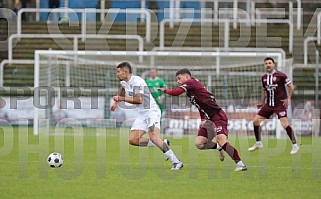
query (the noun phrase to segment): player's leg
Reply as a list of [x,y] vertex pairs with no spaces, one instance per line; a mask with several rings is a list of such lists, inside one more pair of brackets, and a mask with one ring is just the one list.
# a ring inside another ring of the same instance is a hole
[[172,150],[167,143],[162,140],[160,134],[160,119],[161,115],[160,111],[150,111],[147,116],[145,120],[147,124],[148,128],[148,133],[150,137],[150,139],[164,154],[165,158],[170,160],[172,162],[173,166],[171,170],[179,170],[183,168],[183,164],[176,156]]
[[172,150],[167,143],[162,140],[160,134],[160,128],[155,126],[156,125],[151,125],[153,126],[148,127],[148,132],[151,140],[164,154],[166,160],[168,160],[168,159],[172,162],[173,166],[171,170],[179,170],[183,168],[183,164],[176,156]]
[[[148,133],[151,141],[159,148],[164,152],[164,151],[169,147],[165,147],[168,146],[166,143],[166,146],[163,140],[161,138],[160,133],[160,129],[154,125],[153,125],[149,127],[148,128]],[[164,148],[164,144],[165,146]]]
[[199,150],[216,149],[219,151],[219,157],[221,161],[224,161],[225,156],[223,151],[221,147],[215,142],[212,141],[215,136],[216,136],[216,132],[214,130],[214,123],[211,121],[205,121],[207,122],[203,125],[201,125],[198,131],[198,134],[195,140],[196,149],[197,147]]
[[227,128],[228,120],[226,115],[224,111],[222,109],[219,113],[214,116],[213,121],[216,127],[215,129],[217,134],[216,136],[216,140],[219,146],[221,146],[224,151],[233,159],[236,164],[236,168],[235,171],[245,171],[248,169],[247,168],[242,161],[239,155],[237,150],[230,144],[229,143],[227,139],[228,137],[228,132]]
[[143,137],[142,137],[146,132],[147,131],[139,130],[132,130],[130,131],[129,140],[129,144],[136,146],[147,146],[149,141],[149,138]]
[[261,121],[270,117],[273,113],[273,112],[266,103],[260,110],[256,116],[254,117],[253,121],[254,133],[256,141],[256,142],[253,146],[248,149],[248,151],[254,151],[258,149],[263,148],[263,145],[261,139],[260,125]]
[[248,151],[254,151],[258,149],[263,148],[263,145],[261,140],[260,123],[262,120],[266,119],[266,118],[262,116],[257,114],[254,118],[253,121],[254,133],[256,141],[256,142],[253,146],[248,149]]
[[202,150],[213,149],[217,149],[217,143],[212,141],[212,140],[207,139],[206,137],[200,136],[198,135],[195,140],[195,144],[197,149]]
[[129,140],[129,144],[136,146],[147,146],[150,139],[142,136],[147,132],[146,126],[143,120],[143,116],[139,114],[133,123],[130,130]]
[[[143,136],[148,130],[146,123],[145,124],[143,115],[138,115],[136,119],[132,125],[129,138],[129,144],[136,146],[155,147],[156,145],[147,137],[143,137]],[[164,142],[168,143],[168,140],[164,140]]]
[[286,130],[287,134],[289,137],[292,143],[292,149],[290,153],[291,154],[296,154],[299,150],[299,146],[298,146],[294,132],[290,125],[289,124],[288,119],[285,115],[285,117],[281,117],[279,118],[282,125],[285,130]]
[[217,143],[212,141],[216,134],[214,130],[214,126],[215,126],[213,122],[209,120],[208,120],[203,124],[201,124],[198,130],[198,133],[195,142],[196,147],[201,150],[212,149],[217,149]]
[[223,147],[222,148],[234,161],[236,165],[236,167],[235,171],[246,171],[247,169],[246,165],[243,163],[238,153],[237,149],[236,149],[227,141],[227,137],[226,135],[222,133],[223,134],[219,134],[216,136],[216,140],[219,145]]

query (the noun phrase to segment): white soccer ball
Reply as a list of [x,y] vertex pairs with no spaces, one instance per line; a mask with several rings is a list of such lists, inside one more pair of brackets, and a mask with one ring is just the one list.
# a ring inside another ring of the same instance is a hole
[[63,156],[59,153],[55,152],[53,153],[52,153],[48,156],[47,161],[50,167],[54,168],[58,168],[62,166],[63,164]]

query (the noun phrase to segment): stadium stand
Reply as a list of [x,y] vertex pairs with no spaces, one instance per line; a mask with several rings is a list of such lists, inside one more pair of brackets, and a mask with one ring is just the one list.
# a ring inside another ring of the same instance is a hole
[[[308,36],[316,36],[315,31],[306,31],[307,29],[316,30],[316,23],[313,21],[307,24],[309,17],[304,16],[302,30],[298,30],[294,27],[293,49],[293,53],[289,53],[288,48],[289,33],[288,32],[288,25],[276,24],[267,25],[267,37],[277,37],[281,38],[281,43],[277,42],[271,42],[260,38],[259,31],[261,27],[258,25],[251,27],[250,36],[242,35],[250,38],[249,43],[243,43],[237,42],[240,36],[239,29],[230,28],[230,47],[271,47],[275,48],[280,47],[286,52],[288,58],[292,58],[295,64],[303,63],[303,46],[304,38]],[[33,54],[36,49],[49,49],[58,50],[62,48],[52,39],[20,39],[17,43],[13,50],[13,59],[33,59]],[[180,26],[176,25],[173,29],[166,27],[166,35],[165,46],[174,46],[197,47],[205,45],[201,41],[201,29],[199,25],[195,24],[188,29],[186,33],[186,37],[180,41],[178,31]],[[19,86],[24,85],[29,86],[33,86],[33,66],[29,64],[19,65],[10,64],[5,66],[4,71],[4,86]],[[315,84],[315,72],[313,68],[307,68],[303,69],[295,66],[293,74],[294,81],[301,85],[305,85],[312,88]],[[116,22],[110,26],[109,34],[128,34],[129,29],[136,29],[138,35],[144,37],[146,28],[143,22],[133,26],[129,25],[124,26],[124,22]],[[24,22],[22,28],[22,34],[48,34],[48,29],[47,24],[42,22],[32,22]],[[219,37],[220,32],[218,25],[208,26],[208,30],[212,33],[206,35],[211,37],[211,42],[206,43],[207,47],[215,47],[222,46],[224,37]],[[60,31],[64,34],[81,34],[81,26],[68,26],[68,23],[59,25]],[[100,46],[99,40],[95,42],[91,41],[87,43],[79,42],[79,49],[89,49],[104,50],[105,46]],[[107,42],[110,50],[125,50],[125,41],[113,40]],[[0,39],[3,41],[8,39],[8,33],[6,21],[0,20]],[[256,6],[264,8],[275,7],[287,7],[286,3],[281,1],[276,4],[267,4],[262,1],[257,1]],[[150,43],[145,43],[144,49],[148,50],[159,45],[159,33]],[[314,42],[310,42],[309,55],[314,55],[316,49],[321,51],[321,48]],[[303,9],[307,10],[311,16],[314,10],[313,4],[311,5],[303,4]],[[0,61],[8,58],[8,51],[0,51]],[[309,63],[314,63],[314,56],[309,56]],[[96,28],[97,32],[101,27],[101,23],[97,23]],[[240,1],[239,7],[244,9],[244,2]]]
[[[54,50],[58,50],[62,48],[52,39],[21,39],[13,49],[14,59],[33,59],[34,50],[39,49],[46,50],[50,48]],[[288,29],[287,25],[271,25],[271,31],[268,31],[268,37],[282,37],[282,47],[287,53],[287,57],[293,56],[295,63],[303,63],[303,42],[302,35],[295,31],[294,34],[293,54],[288,53]],[[12,65],[7,65],[4,70],[4,86],[10,86],[25,85],[32,86],[33,82],[33,65],[18,66]],[[192,26],[189,30],[186,38],[181,42],[182,46],[196,47],[201,46],[201,31],[199,26]],[[47,34],[48,32],[47,24],[34,22],[32,23],[27,23],[23,25],[22,33],[31,34],[29,33],[35,34],[36,33]],[[166,35],[165,46],[172,46],[178,30],[178,26],[176,26],[172,29],[166,27]],[[308,70],[308,71],[303,77],[299,71],[298,73],[295,68],[294,77],[296,82],[305,83],[306,79],[300,78],[309,76],[312,81],[308,85],[314,84],[312,70]],[[115,40],[108,41],[109,49],[114,50],[125,50],[125,41]],[[112,24],[109,34],[126,34],[126,29],[122,23]],[[65,25],[60,25],[61,32],[65,34],[80,34],[80,27],[76,27]],[[218,26],[214,26],[212,29],[212,47],[217,47],[223,41],[220,41],[219,36]],[[259,47],[256,42],[257,40],[256,27],[252,27],[251,32],[250,41],[246,47]],[[234,30],[231,27],[230,32],[230,43],[231,47],[240,47],[234,45],[233,42],[239,40],[239,29]],[[103,50],[105,46],[99,46],[99,40],[96,42],[91,41],[86,44],[86,48],[101,50]],[[145,32],[145,28],[144,24],[139,24],[137,30],[139,35],[144,36]],[[152,44],[146,44],[145,48],[152,46],[159,46],[159,37],[157,36],[152,42]],[[0,51],[0,60],[7,59],[8,56],[7,51]],[[19,83],[20,75],[27,76],[30,81]],[[1,28],[0,31],[1,32],[0,37],[5,38],[7,34],[6,28]],[[85,49],[85,43],[81,42],[79,44],[79,49]],[[277,42],[274,46],[272,42],[268,47],[280,47]],[[100,24],[98,24],[96,29],[100,29]],[[266,46],[267,42],[262,44],[262,46]],[[73,49],[71,45],[69,49]],[[5,26],[3,23],[1,26]]]

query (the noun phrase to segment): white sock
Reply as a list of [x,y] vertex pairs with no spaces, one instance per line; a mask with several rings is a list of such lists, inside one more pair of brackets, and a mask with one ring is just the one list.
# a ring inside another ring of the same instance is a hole
[[243,162],[241,161],[239,161],[239,163],[238,161],[236,165],[239,166],[245,166]]
[[217,150],[221,150],[222,148],[217,142]]
[[257,146],[258,145],[262,145],[262,141],[256,141]]
[[178,159],[175,155],[173,151],[171,149],[169,150],[163,154],[170,159],[172,163],[177,163],[181,161],[179,160]]
[[293,148],[294,147],[298,146],[296,142],[295,144],[292,144]]
[[147,146],[148,147],[156,147],[156,145],[149,139]]

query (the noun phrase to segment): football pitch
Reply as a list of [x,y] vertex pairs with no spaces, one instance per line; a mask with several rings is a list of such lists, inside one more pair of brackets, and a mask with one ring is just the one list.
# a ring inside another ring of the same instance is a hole
[[[200,151],[194,147],[194,136],[170,137],[171,147],[177,155],[184,163],[184,168],[179,171],[170,171],[171,163],[165,161],[162,153],[156,147],[140,148],[128,145],[128,129],[109,129],[104,133],[97,134],[89,132],[85,137],[71,130],[63,135],[48,136],[46,135],[34,136],[31,128],[23,128],[1,129],[0,134],[0,186],[1,198],[140,198],[261,198],[321,198],[321,138],[299,137],[300,151],[295,155],[290,155],[291,145],[288,139],[277,140],[271,137],[263,139],[264,149],[249,153],[246,149],[254,143],[254,137],[235,136],[231,135],[230,142],[238,149],[243,161],[249,167],[247,172],[234,172],[234,163],[227,155],[224,162],[219,161],[217,150]],[[64,165],[59,169],[50,168],[46,161],[48,154],[55,151],[62,153],[64,157]]]

